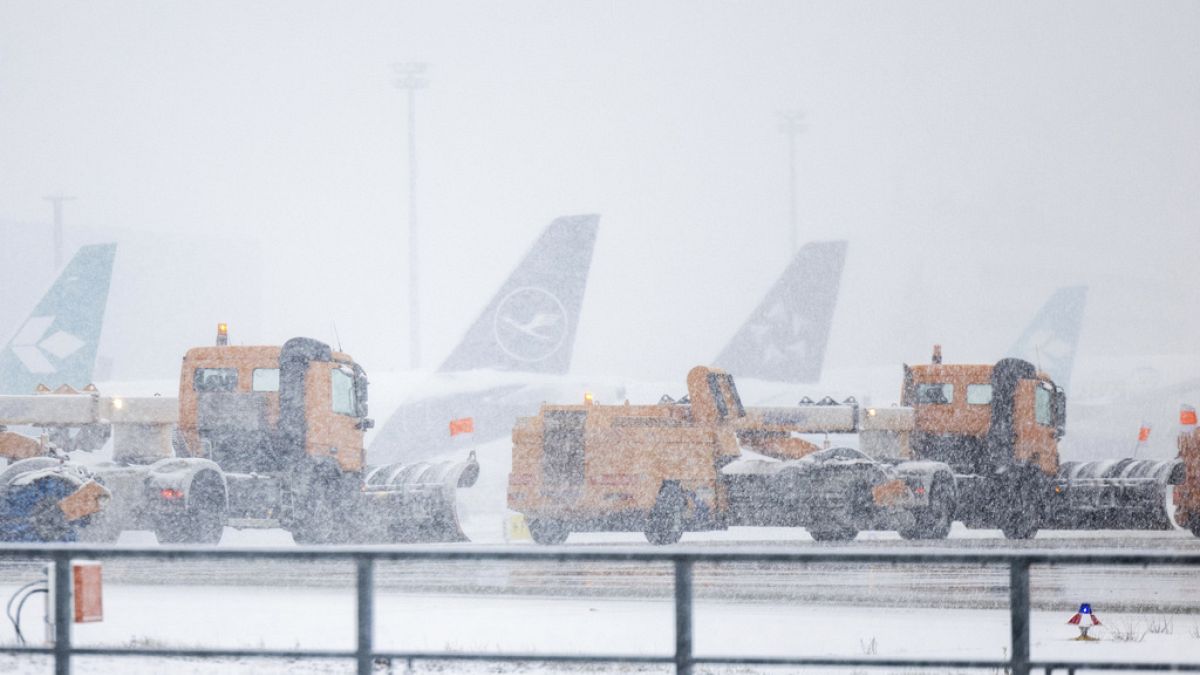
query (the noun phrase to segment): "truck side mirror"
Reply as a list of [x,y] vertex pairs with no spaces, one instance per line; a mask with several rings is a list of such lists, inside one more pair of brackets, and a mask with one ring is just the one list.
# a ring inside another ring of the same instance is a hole
[[1055,435],[1056,439],[1061,439],[1065,434],[1066,412],[1066,398],[1065,391],[1060,387],[1055,387],[1051,400],[1051,409],[1053,425],[1055,429]]
[[362,418],[355,426],[356,429],[364,431],[374,428],[375,424],[374,420],[370,418]]

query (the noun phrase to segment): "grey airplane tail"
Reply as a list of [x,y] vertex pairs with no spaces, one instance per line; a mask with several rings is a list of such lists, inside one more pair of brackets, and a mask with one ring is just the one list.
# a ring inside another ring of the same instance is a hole
[[1087,292],[1087,286],[1072,286],[1057,289],[1041,308],[1016,342],[1008,351],[1008,355],[1026,360],[1037,365],[1039,369],[1046,373],[1060,386],[1067,390],[1072,371],[1081,328]]
[[559,217],[547,226],[543,233],[467,332],[464,338],[440,367],[439,372],[448,372],[487,369],[554,374],[566,373],[570,366],[576,328],[589,272],[599,219],[597,215]]
[[847,245],[845,241],[812,242],[803,246],[762,301],[715,360],[716,365],[738,376],[779,382],[810,383],[819,380],[837,298]]
[[66,384],[78,389],[92,383],[93,371],[107,300],[116,248],[116,244],[101,244],[81,247],[50,289],[0,353],[0,394],[32,394],[40,383],[53,388]]

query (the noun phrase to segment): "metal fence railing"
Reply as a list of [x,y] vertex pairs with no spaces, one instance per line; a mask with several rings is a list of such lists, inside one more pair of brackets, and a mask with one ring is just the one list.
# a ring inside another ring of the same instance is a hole
[[[1200,671],[1200,659],[1187,662],[1098,662],[1034,661],[1030,651],[1030,594],[1029,575],[1030,565],[1114,565],[1131,566],[1176,565],[1200,567],[1200,553],[1148,551],[1077,551],[1073,552],[1023,551],[998,552],[826,549],[745,549],[550,547],[316,547],[279,548],[103,547],[84,545],[11,545],[0,547],[0,560],[54,561],[55,642],[52,647],[0,646],[0,653],[53,654],[57,674],[71,673],[71,656],[354,658],[359,675],[371,674],[376,659],[486,661],[499,662],[673,664],[677,673],[689,674],[695,665],[792,666],[982,669],[1026,675],[1032,670],[1073,672],[1079,670]],[[693,566],[698,563],[770,563],[919,564],[940,563],[1007,566],[1010,572],[1009,595],[1011,642],[1007,660],[967,660],[801,657],[695,656],[693,649]],[[377,650],[374,645],[375,562],[413,560],[468,561],[515,561],[667,563],[673,564],[675,636],[673,655],[621,655],[482,652],[400,652]],[[220,560],[353,561],[355,565],[357,611],[355,650],[141,648],[74,646],[71,639],[70,560],[85,559]]]

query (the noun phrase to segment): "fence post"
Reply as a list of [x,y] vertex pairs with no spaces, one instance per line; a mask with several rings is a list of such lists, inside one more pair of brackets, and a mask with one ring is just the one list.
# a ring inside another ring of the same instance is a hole
[[54,651],[56,675],[68,675],[71,671],[71,630],[73,617],[72,598],[71,560],[68,553],[57,553],[54,557],[54,571],[52,580],[54,595]]
[[374,595],[373,566],[374,560],[366,556],[357,556],[356,561],[357,617],[357,640],[356,651],[357,671],[358,675],[371,675],[373,668],[373,605]]
[[1029,629],[1030,607],[1029,576],[1029,562],[1024,558],[1010,562],[1010,608],[1011,654],[1010,665],[1012,675],[1029,675],[1030,650]]
[[692,625],[692,560],[683,558],[675,559],[675,625],[676,629],[675,642],[675,663],[677,675],[690,675],[692,671],[692,650],[693,646]]

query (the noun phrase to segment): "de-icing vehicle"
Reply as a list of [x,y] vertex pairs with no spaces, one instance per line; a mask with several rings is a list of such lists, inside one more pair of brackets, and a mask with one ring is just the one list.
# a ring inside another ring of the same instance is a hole
[[[680,402],[665,397],[658,405],[543,405],[538,416],[519,419],[513,431],[513,464],[508,493],[508,507],[525,515],[532,538],[539,543],[562,543],[572,531],[642,531],[652,544],[677,542],[684,531],[719,530],[734,526],[803,526],[818,540],[848,540],[864,529],[896,529],[907,538],[944,538],[949,532],[955,489],[951,469],[943,463],[903,460],[912,423],[912,409],[861,409],[854,402],[786,407],[743,407],[731,374],[699,365],[687,375],[688,397]],[[858,433],[862,449],[821,447],[795,436],[799,433]],[[743,448],[770,460],[743,454]]]

